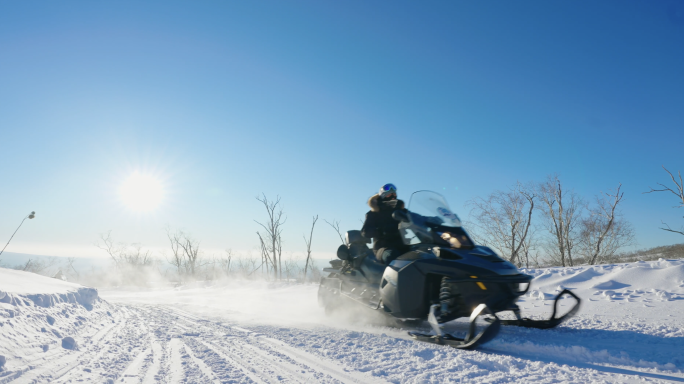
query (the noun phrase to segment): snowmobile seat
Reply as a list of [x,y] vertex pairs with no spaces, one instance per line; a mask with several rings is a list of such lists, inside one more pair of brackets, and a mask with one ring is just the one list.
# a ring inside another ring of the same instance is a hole
[[346,232],[346,239],[353,268],[361,271],[364,276],[372,283],[379,283],[385,268],[385,264],[377,260],[372,250],[368,246],[370,240],[366,238],[357,230],[352,230]]
[[357,244],[369,244],[371,241],[363,236],[359,230],[351,230],[346,232],[346,241],[348,245]]
[[379,284],[381,280],[386,267],[386,265],[382,262],[377,260],[375,256],[371,250],[370,254],[365,257],[360,264],[359,268],[364,275],[371,283],[375,283]]

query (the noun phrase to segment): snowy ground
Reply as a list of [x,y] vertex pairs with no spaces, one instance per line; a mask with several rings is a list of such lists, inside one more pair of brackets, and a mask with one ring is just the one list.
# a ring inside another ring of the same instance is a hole
[[[374,313],[356,313],[350,318],[326,317],[316,301],[316,286],[284,285],[255,282],[233,282],[222,285],[140,291],[124,290],[99,291],[103,300],[88,302],[90,295],[82,287],[30,274],[0,269],[0,355],[7,359],[0,375],[0,383],[61,382],[169,382],[216,383],[329,382],[333,383],[514,382],[684,382],[684,260],[663,260],[654,262],[524,271],[535,276],[532,290],[519,302],[525,314],[539,315],[551,313],[551,297],[557,290],[567,287],[584,299],[579,315],[552,331],[504,327],[496,339],[474,351],[465,351],[412,341],[405,330],[386,326],[385,320]],[[72,336],[78,345],[75,349],[62,348],[62,338]],[[454,331],[464,330],[464,322],[451,325]],[[46,320],[49,314],[54,320],[52,325]]]

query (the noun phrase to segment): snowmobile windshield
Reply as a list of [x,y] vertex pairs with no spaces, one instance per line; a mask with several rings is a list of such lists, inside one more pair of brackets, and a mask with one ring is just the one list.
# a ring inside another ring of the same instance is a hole
[[427,221],[440,226],[457,228],[461,226],[461,222],[457,215],[451,211],[448,204],[443,196],[435,192],[429,191],[420,191],[413,193],[409,202],[408,211],[425,217]]
[[461,226],[461,222],[457,215],[452,212],[443,196],[435,192],[427,191],[420,191],[413,194],[409,203],[408,212],[408,222],[400,222],[399,229],[404,243],[408,245],[423,244],[433,244],[455,248],[471,248],[475,245]]

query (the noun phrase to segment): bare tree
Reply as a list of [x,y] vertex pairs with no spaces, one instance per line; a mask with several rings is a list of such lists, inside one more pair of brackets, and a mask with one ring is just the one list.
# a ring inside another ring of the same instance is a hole
[[139,284],[146,284],[149,273],[154,270],[155,260],[150,250],[143,250],[142,245],[136,244],[115,243],[111,236],[111,230],[105,234],[100,234],[100,242],[94,243],[97,247],[105,251],[115,263],[116,270],[117,274],[113,275],[113,280],[117,280],[124,283]]
[[268,215],[268,220],[263,224],[255,220],[255,222],[263,227],[265,231],[265,239],[258,233],[262,246],[263,254],[273,267],[274,277],[278,278],[282,278],[282,228],[285,222],[285,218],[280,203],[280,197],[276,197],[276,201],[269,201],[265,195],[255,198],[264,205]]
[[111,236],[111,230],[104,234],[100,234],[100,239],[102,243],[96,241],[95,246],[107,252],[107,253],[111,258],[114,262],[117,268],[121,267],[123,261],[121,257],[126,246],[122,244],[115,244]]
[[166,260],[175,267],[179,278],[185,270],[185,260],[184,255],[179,243],[179,233],[172,233],[170,228],[166,228],[166,233],[170,243],[171,249],[171,257]]
[[[675,185],[674,189],[663,184],[659,183],[657,184],[663,188],[661,189],[656,189],[650,188],[650,191],[643,193],[662,192],[670,192],[675,195],[681,204],[674,208],[680,208],[684,207],[684,183],[682,182],[682,178],[681,171],[678,172],[679,182],[672,173],[663,166],[662,166],[664,170],[668,173],[672,181]],[[659,228],[666,231],[680,234],[684,236],[684,226],[679,230],[674,230],[667,224],[663,222],[661,223],[667,228]]]
[[551,235],[548,245],[548,249],[550,256],[558,260],[562,266],[573,266],[573,251],[577,242],[578,234],[578,224],[581,218],[584,208],[584,204],[581,198],[577,194],[572,191],[565,191],[557,175],[549,176],[546,181],[539,184],[537,190],[539,198],[543,204],[539,209],[542,213],[544,226]]
[[338,235],[340,239],[342,244],[345,244],[345,240],[343,236],[342,237],[342,232],[340,229],[340,222],[341,221],[332,219],[334,220],[332,222],[328,222],[328,221],[324,219],[325,222],[335,230]]
[[147,266],[152,264],[153,260],[151,252],[148,250],[143,252],[141,244],[135,244],[115,243],[111,236],[111,231],[109,231],[105,234],[100,234],[100,239],[102,243],[97,242],[95,245],[99,248],[107,252],[115,263],[116,267],[120,269],[129,266],[133,267],[140,266]]
[[[264,266],[266,269],[266,276],[268,276],[270,272],[269,269],[270,269],[275,271],[275,267],[274,262],[272,262],[268,248],[260,232],[256,231],[260,241],[261,261],[259,268],[262,268],[262,274]],[[275,277],[275,272],[274,275]]]
[[584,254],[586,262],[593,265],[607,258],[613,257],[620,248],[633,243],[634,239],[634,232],[630,224],[620,217],[618,206],[623,199],[624,193],[620,191],[621,183],[614,194],[604,193],[602,197],[596,197],[596,206],[590,210],[590,215],[582,219],[580,225],[580,237],[581,239],[580,248]]
[[467,204],[472,207],[470,214],[475,221],[473,225],[476,230],[476,237],[484,244],[494,248],[511,262],[520,266],[523,262],[521,254],[528,254],[530,238],[530,228],[532,221],[532,217],[535,206],[535,195],[530,187],[526,187],[519,183],[507,191],[496,191],[489,195],[486,199],[478,198],[471,200]]
[[226,277],[230,274],[232,266],[233,255],[233,251],[230,249],[228,249],[224,252],[226,253],[225,257],[218,259],[218,263],[221,270]]
[[46,258],[30,259],[23,265],[18,265],[13,268],[14,269],[46,275],[52,275],[51,271],[54,266],[58,264],[58,259],[55,257],[50,257]]
[[80,275],[73,265],[76,259],[75,257],[68,257],[67,260],[65,268],[68,272],[68,270],[72,270],[74,275],[77,279],[80,278]]
[[197,271],[202,265],[199,261],[201,255],[200,248],[200,243],[189,235],[180,230],[172,233],[168,228],[167,231],[167,236],[170,242],[172,253],[170,259],[166,259],[169,263],[175,266],[178,272],[179,276],[184,273],[190,276],[195,276]]
[[138,244],[132,244],[127,248],[125,252],[122,256],[123,260],[129,265],[134,266],[146,266],[152,264],[153,261],[151,252],[149,250],[142,252],[142,245]]
[[315,225],[318,219],[318,215],[314,216],[310,234],[308,241],[307,240],[305,236],[304,235],[304,240],[307,247],[307,254],[305,262],[304,273],[304,280],[306,280],[308,268],[311,262],[311,246],[313,233]]
[[297,260],[296,260],[290,251],[289,255],[284,262],[282,270],[285,272],[287,282],[290,281],[291,277],[297,278],[303,271]]
[[522,246],[519,255],[522,264],[523,258],[525,263],[525,268],[531,268],[530,260],[532,261],[532,265],[535,269],[540,267],[539,258],[538,239],[535,235],[535,229],[531,227],[529,235],[524,240],[520,242]]
[[250,253],[247,257],[241,258],[243,257],[237,259],[237,271],[245,277],[249,277],[262,266],[258,265],[258,260]]
[[200,255],[200,245],[199,241],[193,239],[189,236],[182,232],[180,232],[180,240],[177,244],[182,248],[185,258],[187,271],[191,276],[195,276],[197,269],[201,266],[198,262]]

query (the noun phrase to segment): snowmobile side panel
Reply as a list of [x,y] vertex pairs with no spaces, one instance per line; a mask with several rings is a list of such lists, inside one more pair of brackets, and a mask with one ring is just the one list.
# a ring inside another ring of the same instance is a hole
[[380,291],[383,305],[386,312],[390,312],[394,317],[401,318],[425,318],[429,304],[426,299],[425,289],[426,285],[426,278],[414,264],[409,264],[398,271],[392,268],[386,268],[380,284]]
[[522,284],[531,282],[532,277],[524,274],[508,275],[499,275],[478,265],[473,265],[453,260],[438,259],[421,260],[415,263],[423,274],[443,276],[447,278],[446,283],[452,284],[463,300],[464,308],[454,308],[453,313],[462,316],[467,316],[480,304],[484,303],[494,312],[517,309],[515,303],[518,297],[525,293],[520,288]]

